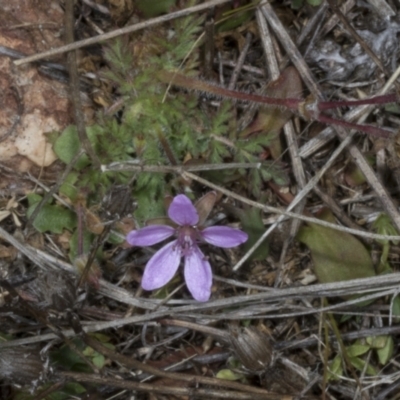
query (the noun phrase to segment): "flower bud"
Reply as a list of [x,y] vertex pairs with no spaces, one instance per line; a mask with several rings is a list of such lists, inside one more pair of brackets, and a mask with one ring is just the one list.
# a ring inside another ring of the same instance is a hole
[[267,367],[271,365],[273,357],[273,353],[271,341],[268,335],[254,327],[249,327],[242,330],[236,328],[230,328],[230,343],[237,357],[244,366],[251,371],[256,372],[266,369]]

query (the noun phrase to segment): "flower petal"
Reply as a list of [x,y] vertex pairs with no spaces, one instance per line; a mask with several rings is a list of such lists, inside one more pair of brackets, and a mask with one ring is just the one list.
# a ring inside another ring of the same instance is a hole
[[194,246],[191,253],[185,257],[184,275],[187,286],[194,299],[201,302],[209,300],[211,292],[212,278],[211,266],[203,254],[197,246]]
[[134,230],[128,233],[126,239],[129,244],[133,246],[150,246],[160,242],[168,238],[174,234],[175,229],[170,226],[162,225],[151,225],[146,227],[145,227],[138,230]]
[[180,262],[181,254],[179,246],[177,246],[177,240],[167,244],[155,253],[146,265],[141,284],[144,290],[153,290],[162,287],[172,279],[178,268]]
[[174,198],[168,210],[168,214],[169,218],[179,225],[183,226],[184,225],[195,225],[199,222],[199,217],[197,211],[191,201],[187,196],[183,195],[178,195],[174,197]]
[[240,230],[224,226],[212,226],[204,229],[201,233],[202,236],[207,243],[220,247],[225,248],[229,248],[237,246],[247,241],[248,235],[244,232]]

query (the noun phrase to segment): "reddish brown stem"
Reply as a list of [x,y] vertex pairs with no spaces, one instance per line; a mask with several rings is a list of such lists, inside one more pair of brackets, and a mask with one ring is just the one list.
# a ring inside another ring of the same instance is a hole
[[277,107],[284,107],[293,111],[297,110],[299,106],[303,101],[302,99],[288,98],[284,99],[280,98],[272,98],[255,94],[251,94],[225,88],[179,74],[171,73],[173,72],[162,71],[159,75],[160,80],[166,83],[170,83],[188,89],[190,89],[212,94],[219,97],[225,97],[240,100],[265,104]]
[[322,123],[335,125],[340,126],[351,129],[353,129],[369,134],[379,137],[388,138],[393,134],[389,131],[370,125],[364,125],[358,124],[343,120],[332,118],[324,114],[320,114],[316,120]]
[[[304,99],[288,98],[274,98],[227,89],[177,73],[165,71],[160,71],[159,76],[160,80],[164,82],[169,83],[188,89],[196,90],[222,97],[265,104],[274,107],[284,107],[295,113],[299,113],[299,109],[304,107]],[[362,125],[330,117],[322,113],[312,116],[307,119],[313,119],[319,122],[357,130],[369,134],[380,137],[387,138],[391,136],[392,132],[384,129],[368,125]],[[316,110],[321,111],[333,108],[345,106],[352,106],[378,104],[384,104],[396,101],[398,97],[394,94],[389,95],[378,96],[367,99],[351,101],[316,102]],[[301,116],[305,119],[304,112],[300,112]]]
[[360,100],[340,101],[334,101],[320,102],[318,105],[318,109],[321,111],[334,108],[343,107],[349,107],[365,105],[374,105],[391,103],[397,101],[397,94],[389,94],[387,95],[377,96]]

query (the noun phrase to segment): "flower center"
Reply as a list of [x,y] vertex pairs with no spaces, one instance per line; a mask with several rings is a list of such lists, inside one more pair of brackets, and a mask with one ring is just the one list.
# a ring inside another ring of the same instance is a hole
[[188,226],[181,226],[177,228],[177,238],[178,244],[180,248],[182,256],[186,256],[190,254],[192,251],[193,246],[196,242],[197,236],[198,238],[198,233],[196,228],[186,225]]

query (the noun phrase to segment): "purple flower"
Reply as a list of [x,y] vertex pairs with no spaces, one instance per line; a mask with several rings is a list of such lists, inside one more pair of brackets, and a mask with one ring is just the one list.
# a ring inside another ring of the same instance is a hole
[[205,221],[215,202],[216,192],[209,192],[194,205],[186,195],[177,195],[169,206],[168,215],[174,226],[157,224],[147,226],[141,229],[131,231],[127,236],[127,242],[133,246],[151,246],[173,236],[176,238],[157,251],[147,263],[142,280],[142,287],[146,290],[153,290],[162,287],[172,279],[178,269],[181,257],[184,257],[184,277],[188,288],[194,298],[199,301],[207,301],[211,295],[212,277],[211,266],[200,249],[198,243],[205,242],[223,248],[229,248],[237,246],[243,243],[248,239],[248,235],[240,230],[224,226],[213,226],[203,229],[199,228]]

